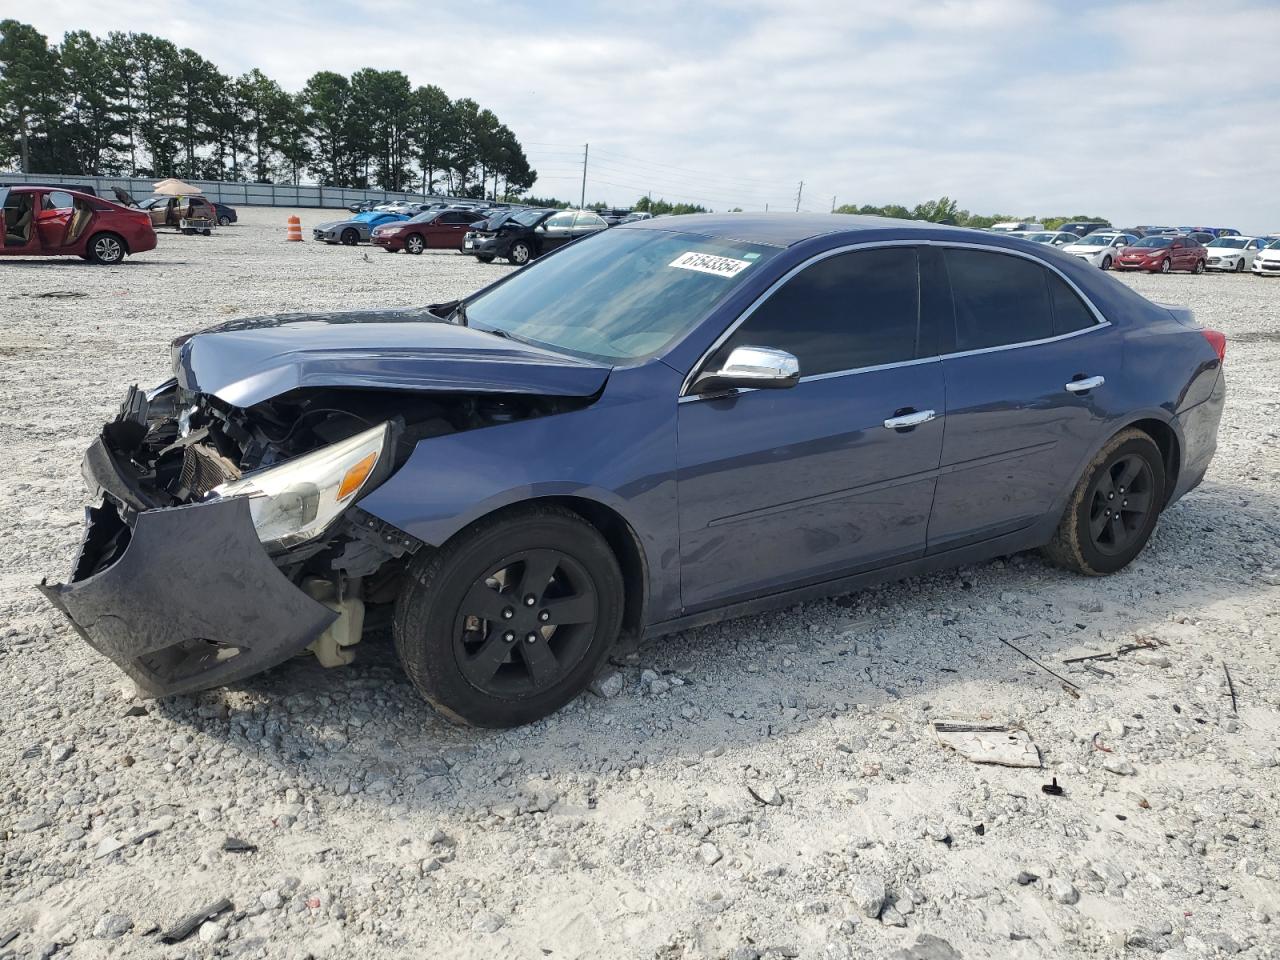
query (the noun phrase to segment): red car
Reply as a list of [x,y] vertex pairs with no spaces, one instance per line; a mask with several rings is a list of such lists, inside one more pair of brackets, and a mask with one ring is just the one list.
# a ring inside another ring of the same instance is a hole
[[1144,237],[1134,244],[1122,249],[1112,265],[1115,270],[1144,270],[1150,272],[1168,273],[1174,271],[1187,271],[1197,274],[1204,273],[1208,254],[1204,246],[1193,238],[1186,236],[1153,235]]
[[471,224],[485,220],[485,216],[473,210],[428,210],[408,220],[384,224],[373,229],[370,241],[390,253],[403,249],[412,254],[421,254],[426,248],[462,250],[464,236]]
[[4,236],[0,255],[31,256],[77,256],[95,263],[107,265],[118,264],[128,255],[155,249],[157,240],[148,214],[86,193],[48,186],[0,186],[0,235]]

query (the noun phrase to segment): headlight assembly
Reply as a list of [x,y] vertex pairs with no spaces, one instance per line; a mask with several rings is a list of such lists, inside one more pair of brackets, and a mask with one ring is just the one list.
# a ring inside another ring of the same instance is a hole
[[214,488],[211,497],[249,496],[252,519],[259,538],[268,549],[274,552],[291,548],[321,535],[356,498],[374,476],[389,465],[391,424],[384,423],[347,439],[321,448],[276,466],[260,470]]

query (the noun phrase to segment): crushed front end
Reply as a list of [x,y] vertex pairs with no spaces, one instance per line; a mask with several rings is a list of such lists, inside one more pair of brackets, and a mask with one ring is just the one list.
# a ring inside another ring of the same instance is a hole
[[132,387],[120,411],[85,454],[82,468],[91,493],[101,504],[88,509],[85,538],[68,583],[41,583],[40,590],[64,613],[87,642],[126,671],[145,695],[160,696],[204,689],[244,679],[309,648],[328,666],[350,660],[347,646],[359,640],[365,599],[392,596],[405,559],[422,545],[412,537],[359,510],[355,503],[396,468],[405,439],[423,435],[421,422],[409,424],[383,399],[355,394],[337,402],[325,391],[303,391],[242,410],[170,382],[147,393]]

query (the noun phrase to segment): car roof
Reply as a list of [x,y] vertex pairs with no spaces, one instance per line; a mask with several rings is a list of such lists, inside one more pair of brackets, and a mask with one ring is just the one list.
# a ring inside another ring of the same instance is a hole
[[642,220],[621,224],[615,229],[636,230],[657,230],[780,247],[786,247],[823,235],[891,229],[967,231],[962,228],[932,223],[866,215],[786,213],[736,213],[732,214],[691,214]]

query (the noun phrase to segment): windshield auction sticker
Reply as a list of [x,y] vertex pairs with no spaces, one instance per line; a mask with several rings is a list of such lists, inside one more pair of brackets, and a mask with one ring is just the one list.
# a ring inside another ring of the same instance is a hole
[[750,261],[737,259],[694,252],[688,252],[681,255],[668,265],[672,267],[706,273],[729,278],[733,277],[752,264]]

